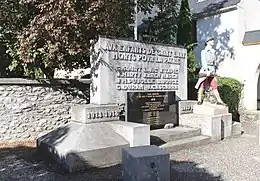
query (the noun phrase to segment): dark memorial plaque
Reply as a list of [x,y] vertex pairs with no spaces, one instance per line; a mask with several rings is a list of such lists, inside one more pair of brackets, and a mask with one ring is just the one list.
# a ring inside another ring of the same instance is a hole
[[157,92],[127,92],[126,116],[127,121],[130,122],[148,124],[152,126],[164,126],[165,124],[172,123],[175,125],[178,125],[177,116],[177,104],[174,91],[159,91]]

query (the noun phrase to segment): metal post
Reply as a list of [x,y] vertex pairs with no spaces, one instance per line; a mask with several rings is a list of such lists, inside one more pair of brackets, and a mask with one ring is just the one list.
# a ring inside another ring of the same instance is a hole
[[137,12],[138,14],[137,10],[138,12],[137,7],[137,1],[139,0],[135,0],[135,17],[134,30],[134,39],[137,40],[138,40],[138,30],[137,25],[138,27],[137,20]]

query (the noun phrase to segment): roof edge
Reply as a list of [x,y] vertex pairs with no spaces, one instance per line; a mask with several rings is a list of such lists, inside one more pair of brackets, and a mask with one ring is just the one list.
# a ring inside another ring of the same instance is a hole
[[246,31],[244,35],[244,37],[242,43],[245,46],[256,45],[260,44],[260,30],[252,30],[250,31]]
[[245,46],[258,45],[260,44],[260,41],[256,41],[258,42],[243,42],[241,43]]
[[235,5],[223,8],[213,11],[205,12],[201,13],[193,14],[193,19],[200,19],[206,17],[215,15],[228,12],[233,11],[238,9],[237,4]]

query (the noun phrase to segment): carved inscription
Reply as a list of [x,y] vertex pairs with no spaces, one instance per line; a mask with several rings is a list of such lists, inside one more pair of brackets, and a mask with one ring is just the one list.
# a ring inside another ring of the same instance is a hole
[[191,112],[193,111],[193,106],[191,105],[187,105],[189,106],[185,106],[181,107],[181,109],[182,111]]
[[179,75],[179,70],[177,69],[169,69],[149,68],[145,68],[123,67],[117,67],[118,72],[117,75],[117,89],[120,90],[173,90],[178,90],[179,80],[178,81]]
[[179,73],[181,61],[186,58],[186,53],[182,53],[182,51],[178,51],[172,47],[169,49],[159,46],[147,46],[143,45],[140,47],[131,46],[127,45],[121,45],[110,43],[108,43],[105,48],[108,53],[115,63],[116,71],[117,69],[116,82],[116,89],[120,91],[137,90],[139,91],[144,90],[149,90],[153,91],[158,90],[173,90],[175,91],[179,89]]
[[87,114],[87,118],[90,119],[96,119],[107,118],[111,118],[115,117],[114,118],[119,116],[119,112],[115,111],[102,111],[104,112],[99,111],[97,112],[88,112]]
[[127,117],[128,121],[142,123],[152,125],[163,125],[165,124],[174,122],[174,115],[176,114],[176,110],[170,110],[170,106],[175,104],[175,93],[173,92],[133,92],[135,93],[128,92],[127,95]]
[[193,106],[198,102],[194,101],[189,101],[189,100],[187,101],[179,101],[179,114],[186,114],[193,113]]
[[148,112],[147,119],[147,124],[152,125],[159,125],[160,123],[159,111],[151,111],[153,112]]
[[119,120],[120,108],[120,106],[118,105],[90,105],[86,107],[84,113],[85,123],[101,122],[105,122],[110,121]]

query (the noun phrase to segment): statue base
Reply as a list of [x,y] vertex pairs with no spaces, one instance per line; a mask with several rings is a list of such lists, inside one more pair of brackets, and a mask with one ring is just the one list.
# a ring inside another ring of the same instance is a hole
[[230,113],[228,111],[228,107],[226,106],[214,104],[212,104],[209,102],[203,102],[203,104],[201,105],[194,105],[193,108],[193,113],[196,114],[200,114],[213,116],[217,115],[226,114]]
[[205,102],[201,105],[194,105],[193,108],[193,113],[180,116],[179,123],[180,125],[195,128],[200,128],[201,130],[202,135],[209,136],[210,136],[212,140],[220,140],[226,138],[231,137],[232,133],[232,117],[231,113],[228,112],[228,108],[227,106],[212,104]]

